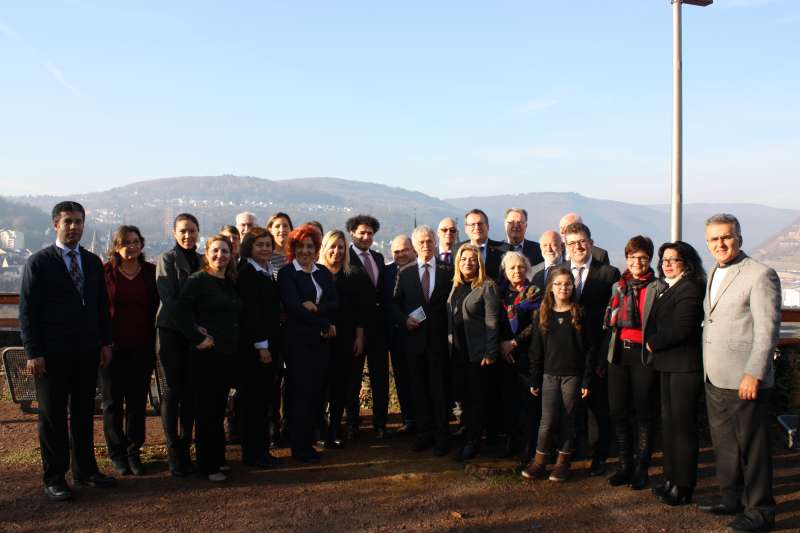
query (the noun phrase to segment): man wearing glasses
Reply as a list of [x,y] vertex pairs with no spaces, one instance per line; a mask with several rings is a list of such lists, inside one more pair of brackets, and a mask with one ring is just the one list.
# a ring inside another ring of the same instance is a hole
[[776,504],[772,494],[773,476],[772,461],[768,431],[768,408],[774,383],[773,354],[778,341],[781,316],[781,296],[780,281],[775,271],[749,257],[741,250],[742,240],[740,222],[731,214],[717,214],[706,220],[705,231],[707,245],[716,262],[709,275],[704,303],[703,356],[707,408],[721,494],[720,504],[698,506],[700,510],[717,515],[739,515],[729,526],[736,531],[768,531],[774,526]]
[[538,242],[525,239],[528,222],[528,215],[525,209],[512,207],[506,210],[504,218],[504,224],[506,236],[506,242],[502,244],[505,251],[516,251],[521,253],[527,257],[531,265],[535,266],[543,262],[543,259]]
[[[602,325],[605,310],[609,300],[613,284],[620,279],[620,271],[614,267],[594,260],[592,252],[593,245],[590,228],[580,222],[576,222],[564,227],[565,243],[579,303],[583,309],[583,325],[588,345],[594,347],[593,359],[595,366],[595,372],[592,392],[586,400],[586,406],[593,412],[598,428],[598,438],[596,442],[589,474],[596,477],[605,473],[610,437],[610,425],[606,369],[606,359],[600,348],[604,334]],[[577,426],[580,441],[582,437],[588,441],[588,432],[585,418]]]
[[439,244],[438,247],[438,258],[440,262],[452,266],[454,257],[456,252],[455,247],[458,240],[458,231],[455,219],[448,217],[440,221],[437,232]]
[[492,240],[488,238],[489,232],[489,226],[488,217],[484,211],[476,208],[467,212],[465,216],[465,232],[470,239],[459,244],[459,247],[466,243],[470,243],[480,248],[487,276],[496,281],[500,278],[500,262],[505,251],[502,242]]
[[[576,213],[571,212],[562,217],[559,223],[559,228],[563,239],[566,239],[565,231],[568,226],[574,223],[583,223],[581,216]],[[590,253],[594,262],[606,264],[610,264],[608,253],[606,250],[595,245],[592,245]],[[567,248],[565,258],[569,259],[570,250]]]

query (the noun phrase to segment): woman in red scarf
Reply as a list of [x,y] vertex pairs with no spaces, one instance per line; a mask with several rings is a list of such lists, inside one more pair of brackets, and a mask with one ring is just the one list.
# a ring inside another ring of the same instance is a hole
[[[619,468],[608,480],[611,486],[629,485],[634,490],[642,490],[648,484],[648,469],[652,452],[654,419],[658,378],[657,373],[652,366],[652,357],[643,347],[643,337],[644,323],[657,292],[656,285],[648,286],[656,277],[650,265],[654,247],[650,238],[636,235],[627,242],[625,249],[627,268],[618,282],[614,284],[603,327],[611,331],[608,353],[608,392],[611,418],[619,454]],[[631,430],[631,426],[634,420],[637,432],[635,465]]]

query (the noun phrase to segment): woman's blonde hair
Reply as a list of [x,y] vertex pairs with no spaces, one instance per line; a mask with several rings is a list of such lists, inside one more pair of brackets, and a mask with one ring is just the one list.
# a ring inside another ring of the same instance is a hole
[[237,276],[237,272],[235,263],[232,252],[233,248],[231,240],[226,236],[219,234],[207,237],[205,246],[206,250],[203,256],[202,265],[200,269],[201,270],[209,273],[210,267],[207,254],[210,247],[214,242],[221,241],[226,244],[231,255],[230,261],[226,267],[225,274],[225,278],[235,282]]
[[482,286],[486,279],[485,268],[481,250],[477,245],[469,244],[463,244],[457,251],[454,261],[454,271],[453,284],[455,288],[467,282],[466,281],[461,274],[460,265],[461,256],[466,252],[471,252],[475,254],[478,259],[479,268],[477,277],[471,282],[471,287],[474,289]]
[[329,248],[333,246],[341,239],[344,245],[344,256],[341,270],[346,274],[350,274],[349,247],[346,237],[343,231],[339,230],[331,230],[324,235],[320,249],[319,255],[320,261],[323,265],[327,266],[325,259],[325,253]]

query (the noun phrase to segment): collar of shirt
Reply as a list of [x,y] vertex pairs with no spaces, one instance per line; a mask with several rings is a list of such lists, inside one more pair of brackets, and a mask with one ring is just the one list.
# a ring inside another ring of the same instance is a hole
[[544,269],[547,269],[551,267],[557,266],[563,263],[564,261],[563,257],[559,257],[555,262],[549,263],[545,258],[544,265]]
[[584,272],[588,271],[588,270],[591,265],[592,261],[592,257],[591,252],[588,256],[588,261],[584,264],[579,266],[577,265],[572,261],[570,261],[570,266],[571,270],[576,270],[582,266],[585,269]]
[[[293,259],[292,263],[296,271],[304,271],[304,269],[297,260],[298,259]],[[311,270],[311,274],[319,270],[316,264],[317,263],[314,263]]]
[[69,247],[58,240],[55,241],[55,246],[59,248],[61,250],[62,256],[66,257],[67,255],[70,251],[74,251],[79,252],[79,246],[77,245],[73,248]]
[[517,244],[513,244],[508,240],[505,241],[510,245],[510,250],[513,251],[522,252],[524,248],[524,240]]
[[268,269],[263,267],[253,259],[249,257],[247,260],[248,264],[250,264],[256,271],[257,272],[263,272],[269,275],[272,275],[271,270],[271,266],[268,262]]
[[425,262],[418,258],[417,262],[419,271],[423,270],[423,265],[427,264],[433,269],[434,269],[436,265],[436,261],[435,257],[432,257],[429,261]]

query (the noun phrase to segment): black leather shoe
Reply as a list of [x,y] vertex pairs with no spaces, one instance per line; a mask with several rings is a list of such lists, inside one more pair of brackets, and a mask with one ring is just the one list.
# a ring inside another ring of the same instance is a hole
[[130,469],[134,476],[140,476],[145,475],[146,469],[142,463],[139,455],[132,455],[127,458]]
[[456,460],[460,462],[472,460],[477,454],[478,452],[478,444],[474,442],[468,442],[459,452],[456,457]]
[[85,478],[78,478],[74,479],[75,486],[83,487],[102,488],[108,488],[113,486],[117,483],[115,478],[98,472],[98,473],[92,475]]
[[676,506],[685,505],[691,503],[693,491],[693,488],[689,487],[679,487],[675,485],[671,485],[671,489],[658,496],[658,500],[670,506]]
[[630,468],[620,467],[613,475],[608,478],[609,485],[614,486],[619,486],[626,485],[630,482],[632,473]]
[[728,525],[728,527],[737,532],[767,532],[774,529],[774,518],[765,519],[765,518],[759,515],[745,515],[743,514],[738,516],[735,520]]
[[630,486],[632,490],[643,490],[647,485],[649,481],[648,466],[640,464],[635,467],[632,477],[631,475]]
[[54,501],[67,501],[73,499],[73,494],[66,482],[60,482],[49,485],[45,485],[44,489],[45,493],[49,500]]
[[725,515],[726,516],[733,516],[743,511],[743,507],[739,505],[732,507],[721,504],[713,504],[697,505],[697,509],[702,512],[719,516]]
[[131,475],[132,471],[128,461],[128,457],[116,457],[111,459],[114,471],[119,475]]
[[652,494],[658,498],[669,492],[673,486],[671,480],[665,480],[664,483],[656,486],[651,489]]
[[606,463],[605,459],[595,457],[592,461],[590,466],[589,475],[593,477],[600,476],[604,475],[607,470]]

